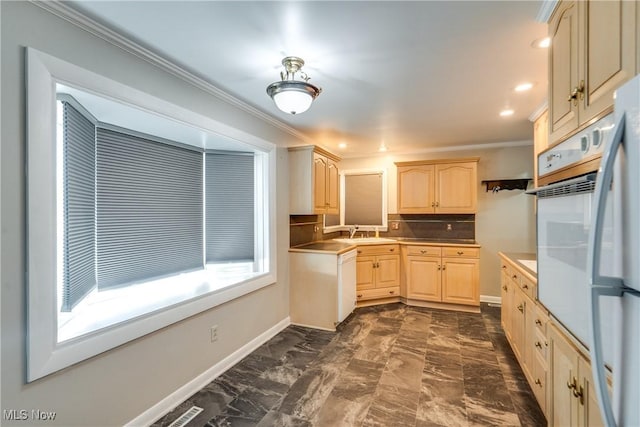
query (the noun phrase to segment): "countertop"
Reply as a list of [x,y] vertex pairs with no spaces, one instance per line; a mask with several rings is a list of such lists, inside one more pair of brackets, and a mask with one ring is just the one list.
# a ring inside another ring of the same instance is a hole
[[536,253],[507,252],[500,252],[501,255],[509,259],[511,262],[530,275],[535,279],[537,279],[537,273],[524,264],[518,260],[523,260],[536,261],[537,257]]
[[[458,246],[481,247],[475,240],[463,239],[435,239],[413,238],[393,238],[393,241],[382,242],[378,243],[360,243],[366,245],[393,244],[414,245],[437,246]],[[289,248],[289,252],[300,252],[331,253],[339,255],[357,247],[357,244],[339,242],[332,240],[323,240],[309,243]]]

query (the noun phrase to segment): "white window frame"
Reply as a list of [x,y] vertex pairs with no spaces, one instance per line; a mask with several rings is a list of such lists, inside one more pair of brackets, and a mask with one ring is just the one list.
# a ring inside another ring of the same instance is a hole
[[[277,282],[276,238],[275,219],[276,146],[265,140],[148,94],[34,49],[26,48],[27,64],[27,219],[28,359],[27,380],[30,382],[181,320]],[[265,273],[256,277],[231,283],[181,304],[173,305],[58,344],[58,311],[56,282],[57,262],[57,238],[56,215],[57,194],[56,187],[56,83],[74,85],[149,112],[213,134],[217,134],[232,139],[262,155],[264,160],[256,170],[256,174],[266,169],[259,198],[266,197],[256,216],[266,219],[256,226],[256,243],[261,255],[259,262],[264,263]]]
[[348,175],[381,174],[382,178],[381,184],[382,186],[382,226],[368,225],[362,225],[358,224],[358,231],[373,231],[377,230],[383,232],[388,231],[388,197],[387,174],[387,170],[383,168],[376,168],[372,169],[355,169],[340,171],[340,210],[339,214],[340,218],[340,225],[327,226],[324,224],[326,216],[323,219],[323,234],[339,231],[349,231],[350,225],[345,224],[345,206],[346,190],[345,177]]

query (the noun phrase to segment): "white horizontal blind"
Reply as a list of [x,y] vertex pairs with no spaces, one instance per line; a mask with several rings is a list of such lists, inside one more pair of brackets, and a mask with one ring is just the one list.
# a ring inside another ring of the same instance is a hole
[[345,175],[345,225],[382,225],[383,220],[382,215],[382,173],[362,173],[364,174]]
[[255,209],[254,180],[255,160],[254,155],[241,153],[205,153],[206,226],[206,261],[214,263],[236,261],[254,261],[254,238],[255,230],[254,221]]
[[202,268],[203,216],[202,153],[110,130],[97,128],[97,260],[99,289],[111,288],[191,270]]
[[86,118],[67,102],[63,102],[63,195],[64,217],[63,260],[62,311],[69,311],[96,286],[95,251],[95,225],[96,221],[94,204],[95,192],[95,128],[92,122]]

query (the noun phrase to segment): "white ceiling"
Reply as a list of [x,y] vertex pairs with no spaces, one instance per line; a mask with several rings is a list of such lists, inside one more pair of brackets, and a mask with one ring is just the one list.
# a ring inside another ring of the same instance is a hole
[[[533,40],[546,36],[546,25],[535,21],[542,1],[456,1],[390,2],[348,1],[304,2],[138,1],[82,1],[73,1],[73,7],[208,81],[225,91],[311,137],[319,144],[345,157],[375,154],[383,141],[391,153],[419,152],[450,147],[532,140],[532,125],[527,118],[547,99],[547,50],[531,47]],[[266,93],[266,86],[279,79],[282,57],[290,55],[302,57],[306,62],[304,70],[323,91],[306,113],[294,116],[280,112]],[[534,83],[533,90],[516,94],[514,87],[525,80]],[[506,107],[516,110],[512,117],[500,117],[499,112]],[[338,149],[340,142],[347,142],[347,149]]]

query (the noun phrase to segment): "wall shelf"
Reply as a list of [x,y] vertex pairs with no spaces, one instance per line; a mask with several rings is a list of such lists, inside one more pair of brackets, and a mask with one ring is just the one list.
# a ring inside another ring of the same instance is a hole
[[503,190],[526,190],[529,182],[533,180],[530,178],[522,178],[520,179],[509,179],[487,180],[483,180],[481,184],[486,185],[486,192],[492,191],[493,192],[497,192]]

